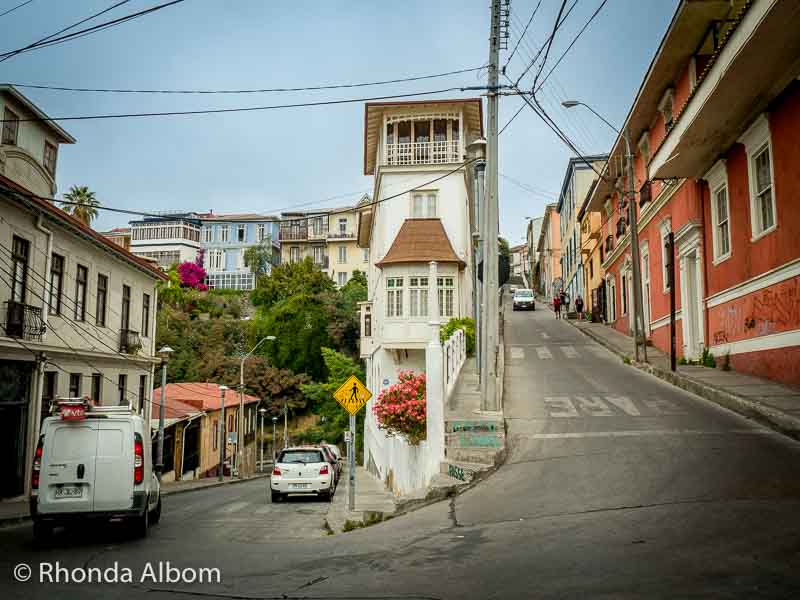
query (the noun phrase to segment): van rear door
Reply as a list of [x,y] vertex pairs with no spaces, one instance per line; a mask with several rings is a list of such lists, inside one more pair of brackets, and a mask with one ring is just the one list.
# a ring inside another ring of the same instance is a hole
[[134,455],[134,432],[131,420],[102,419],[99,425],[96,462],[95,466],[96,472],[94,506],[94,511],[110,511],[126,509],[132,507],[133,495]]
[[43,458],[40,478],[38,511],[43,514],[85,512],[93,511],[95,475],[95,454],[98,437],[98,423],[90,419],[77,422],[66,422],[58,421],[51,423],[45,433],[43,448]]

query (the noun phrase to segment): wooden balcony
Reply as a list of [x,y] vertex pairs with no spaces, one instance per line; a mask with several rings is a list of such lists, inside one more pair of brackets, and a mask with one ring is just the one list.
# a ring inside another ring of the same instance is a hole
[[385,149],[385,165],[390,166],[423,165],[457,163],[462,159],[459,154],[460,144],[458,140],[444,141],[416,142],[386,144]]

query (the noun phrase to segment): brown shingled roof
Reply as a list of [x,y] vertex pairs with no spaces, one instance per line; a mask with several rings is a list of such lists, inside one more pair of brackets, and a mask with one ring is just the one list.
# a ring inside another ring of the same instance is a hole
[[424,219],[406,219],[400,229],[387,254],[376,266],[381,267],[391,264],[415,263],[435,261],[440,262],[457,263],[460,268],[465,268],[465,263],[456,255],[439,218],[426,218]]

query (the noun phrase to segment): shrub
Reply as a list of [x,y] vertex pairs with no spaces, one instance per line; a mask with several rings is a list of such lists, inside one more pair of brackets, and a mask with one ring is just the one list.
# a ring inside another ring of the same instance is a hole
[[725,371],[730,371],[731,367],[730,352],[727,352],[724,357],[723,361],[722,370]]
[[716,360],[712,353],[707,349],[709,348],[704,348],[702,354],[700,361],[700,364],[706,367],[712,368],[716,368]]
[[468,356],[472,356],[475,351],[476,338],[475,323],[473,319],[468,317],[462,318],[454,318],[449,320],[445,326],[440,329],[440,339],[443,344],[450,338],[457,329],[463,329],[466,336],[466,348]]
[[401,435],[407,438],[410,444],[415,445],[426,438],[426,378],[424,373],[416,374],[411,370],[399,372],[398,382],[382,391],[373,407],[373,411],[380,428],[390,435]]
[[206,277],[206,272],[203,267],[194,262],[187,261],[178,265],[177,270],[180,280],[182,286],[195,289],[205,291],[209,288],[202,282]]

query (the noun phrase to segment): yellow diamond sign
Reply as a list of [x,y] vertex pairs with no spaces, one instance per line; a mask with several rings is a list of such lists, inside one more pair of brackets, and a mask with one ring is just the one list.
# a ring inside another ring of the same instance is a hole
[[373,395],[360,380],[355,376],[351,376],[345,383],[340,386],[334,394],[334,397],[340,405],[352,415],[355,415],[367,402]]

